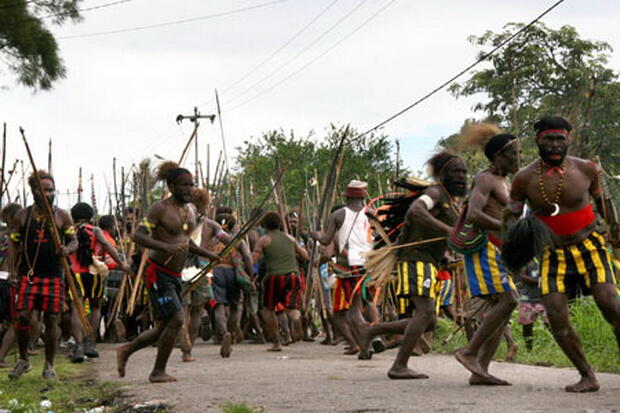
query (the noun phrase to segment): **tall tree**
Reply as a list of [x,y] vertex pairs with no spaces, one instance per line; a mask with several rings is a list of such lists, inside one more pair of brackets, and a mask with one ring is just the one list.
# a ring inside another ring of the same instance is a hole
[[[481,94],[486,97],[474,106],[474,110],[483,113],[485,118],[497,122],[508,130],[524,138],[532,135],[532,125],[541,115],[556,114],[566,117],[573,125],[573,154],[588,158],[600,153],[606,166],[614,173],[620,172],[620,141],[618,137],[620,133],[620,103],[618,99],[620,91],[617,74],[607,66],[610,45],[605,42],[582,39],[572,26],[563,26],[555,31],[539,22],[490,58],[490,67],[476,72],[465,83],[452,85],[451,90],[456,97]],[[498,33],[488,31],[482,35],[470,37],[470,42],[479,48],[482,56],[516,31],[524,27],[524,23],[509,23]],[[526,160],[530,160],[537,154],[532,139],[523,139]],[[449,138],[444,144],[451,143]]]
[[75,22],[81,19],[78,7],[79,0],[0,0],[0,59],[9,71],[17,77],[17,82],[35,90],[49,90],[57,80],[65,77],[66,69],[60,56],[57,42],[48,27],[48,23],[60,25],[70,20]]

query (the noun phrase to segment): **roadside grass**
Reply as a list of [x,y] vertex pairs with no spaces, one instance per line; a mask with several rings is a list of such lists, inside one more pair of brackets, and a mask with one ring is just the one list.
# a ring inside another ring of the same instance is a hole
[[222,406],[223,413],[263,413],[264,409],[261,407],[253,407],[249,406],[245,403],[227,403]]
[[[119,385],[107,382],[100,382],[93,380],[89,364],[72,364],[60,352],[56,358],[55,367],[58,376],[57,380],[44,380],[41,376],[44,358],[42,349],[41,354],[31,357],[32,370],[16,380],[10,380],[7,376],[8,370],[0,370],[0,409],[7,409],[14,413],[35,413],[51,411],[55,413],[73,413],[79,411],[84,411],[96,407],[109,404],[118,395]],[[41,402],[45,400],[51,402],[51,407],[42,407]],[[12,355],[7,357],[7,360],[12,359]]]
[[[591,297],[587,297],[578,300],[570,306],[571,322],[582,342],[588,360],[596,372],[620,373],[620,360],[617,343],[611,327],[604,319]],[[574,367],[570,361],[556,343],[551,333],[540,320],[537,320],[534,329],[534,343],[532,352],[527,351],[523,337],[522,328],[518,321],[518,312],[516,309],[512,316],[511,324],[513,336],[519,347],[516,359],[512,362],[532,365],[562,367]],[[439,352],[452,353],[457,349],[466,345],[466,338],[463,330],[457,333],[444,345],[440,345],[441,341],[452,333],[456,328],[450,320],[440,319],[434,341],[434,349]],[[504,358],[507,350],[506,343],[503,339],[494,359],[499,360]]]

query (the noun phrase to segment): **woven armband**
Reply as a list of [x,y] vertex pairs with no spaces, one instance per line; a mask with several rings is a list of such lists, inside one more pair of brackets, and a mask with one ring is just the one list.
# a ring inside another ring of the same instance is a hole
[[145,217],[140,223],[140,226],[144,227],[149,233],[153,231],[152,230],[156,228],[157,224],[153,223],[150,221]]
[[72,226],[65,228],[63,232],[63,234],[68,236],[73,235],[76,233],[75,228]]
[[9,234],[9,239],[14,242],[21,242],[22,238],[21,233],[17,232],[14,232]]

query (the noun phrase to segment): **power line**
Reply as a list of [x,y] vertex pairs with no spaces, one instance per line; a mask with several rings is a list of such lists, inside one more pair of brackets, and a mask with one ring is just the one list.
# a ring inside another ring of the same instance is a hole
[[[118,0],[112,2],[86,8],[76,9],[75,12],[80,13],[86,12],[94,10],[101,9],[129,2],[134,0]],[[39,17],[33,16],[28,16],[27,18],[23,19],[13,22],[14,23],[20,23],[35,19],[45,19],[64,16],[68,16],[72,15],[75,11],[65,11],[63,12],[55,13]]]
[[365,4],[369,0],[361,0],[357,5],[338,20],[309,44],[291,58],[289,59],[279,67],[250,86],[241,92],[235,95],[225,103],[229,103],[245,95],[264,82],[269,79],[296,60],[309,49],[315,45],[344,21]]
[[290,0],[276,0],[256,5],[240,8],[224,12],[190,18],[171,21],[162,23],[147,25],[97,32],[57,37],[60,39],[71,39],[78,38],[93,37],[139,31],[187,23],[221,17],[261,8],[285,2]]
[[[329,4],[314,17],[295,34],[263,60],[231,84],[224,88],[223,91],[225,93],[234,88],[240,83],[254,73],[277,55],[290,44],[300,36],[340,0],[334,0]],[[213,102],[214,98],[208,101],[199,105],[199,106],[203,106]]]
[[232,107],[231,111],[240,107],[250,102],[271,91],[299,73],[318,60],[330,52],[356,33],[371,21],[393,4],[397,0],[391,0],[386,4],[375,12],[354,29],[322,53],[287,76],[267,89],[237,105]]
[[479,64],[483,62],[508,43],[517,37],[539,21],[542,18],[562,3],[565,1],[563,0],[559,0],[539,15],[528,24],[500,43],[489,52],[481,56],[473,63],[425,95],[406,107],[362,133],[350,139],[350,141],[359,139],[385,125],[413,108],[429,98],[466,73]]

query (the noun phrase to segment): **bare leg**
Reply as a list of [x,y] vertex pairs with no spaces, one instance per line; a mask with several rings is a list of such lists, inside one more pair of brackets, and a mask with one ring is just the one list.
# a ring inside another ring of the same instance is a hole
[[8,352],[15,343],[16,337],[14,325],[11,324],[8,328],[3,337],[1,346],[0,347],[0,368],[10,367],[5,363],[5,359]]
[[[494,334],[499,330],[500,334],[504,332],[504,324],[518,303],[511,292],[506,292],[498,294],[498,301],[487,312],[481,324],[474,334],[466,347],[458,350],[455,355],[457,359],[463,366],[476,375],[488,380],[490,384],[507,384],[502,381],[497,381],[481,366],[480,353],[482,346],[488,341],[494,338]],[[499,344],[499,340],[496,345],[493,339],[485,349],[485,354],[490,353],[492,357]]]
[[17,341],[20,359],[28,361],[28,349],[29,345],[31,324],[33,310],[23,310],[19,312],[17,319],[16,332]]
[[303,339],[304,332],[302,330],[302,319],[300,311],[296,309],[287,309],[285,311],[290,323],[291,327],[292,327],[291,331],[292,337],[296,342]]
[[243,311],[240,311],[240,306],[238,302],[231,302],[229,305],[228,326],[228,330],[233,333],[234,341],[238,343],[243,341],[244,336],[240,326],[241,318]]
[[176,339],[184,321],[182,309],[173,314],[171,318],[167,320],[166,324],[162,331],[158,341],[158,349],[155,364],[148,380],[153,383],[159,383],[175,381],[177,380],[166,373],[166,365],[175,343]]
[[155,324],[155,327],[147,330],[138,335],[133,341],[121,345],[116,348],[117,356],[117,366],[119,377],[125,377],[125,367],[130,355],[141,349],[156,343],[163,331],[166,325],[168,320],[164,320]]
[[264,308],[262,311],[262,315],[265,322],[265,328],[268,334],[272,338],[273,346],[266,351],[282,351],[282,345],[279,331],[278,326],[278,320],[274,310]]
[[518,349],[518,345],[513,339],[511,327],[509,323],[507,323],[504,329],[504,337],[506,340],[508,351],[505,357],[504,356],[505,361],[511,361],[515,359]]
[[388,372],[388,377],[392,379],[421,379],[428,378],[427,375],[415,372],[407,367],[408,362],[413,348],[423,334],[435,321],[435,301],[429,297],[417,297],[416,295],[413,299],[415,309],[412,317],[408,322],[404,332],[404,339],[391,368]]
[[620,351],[620,299],[616,287],[610,283],[605,283],[601,284],[595,284],[592,288],[593,297],[603,316],[612,327],[617,341],[618,347]]
[[290,325],[288,317],[285,311],[276,312],[276,316],[278,320],[279,329],[276,333],[280,334],[280,329],[283,337],[283,344],[286,346],[294,342],[292,336],[290,329]]
[[379,323],[374,325],[367,325],[361,328],[359,338],[360,352],[358,356],[359,359],[371,359],[372,354],[369,350],[369,345],[372,339],[378,335],[395,334],[403,334],[406,328],[409,323],[409,319],[402,319],[404,320],[399,320]]
[[51,379],[56,377],[56,374],[53,368],[56,348],[58,340],[58,316],[55,314],[46,314],[43,316],[43,320],[45,327],[45,333],[44,337],[45,345],[45,363],[43,371],[43,377],[47,379]]
[[565,387],[566,392],[590,392],[599,390],[599,386],[594,373],[586,358],[582,345],[576,333],[569,322],[568,307],[568,295],[561,293],[552,293],[542,297],[545,306],[553,335],[556,341],[570,360],[575,365],[581,376],[580,382]]
[[232,351],[232,336],[227,327],[228,322],[227,311],[227,305],[222,303],[218,303],[215,307],[215,312],[216,330],[218,334],[222,339],[220,350],[220,355],[224,358],[229,357]]

